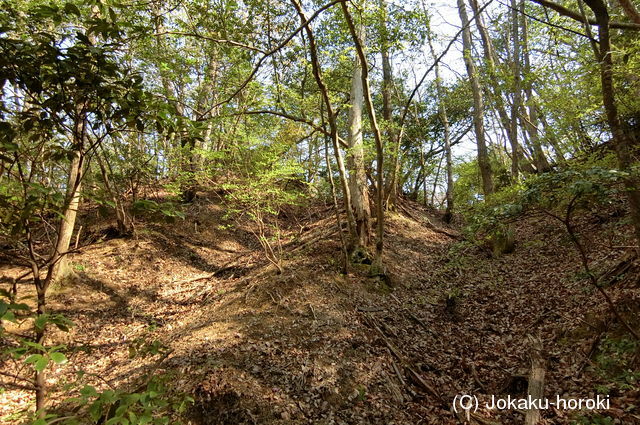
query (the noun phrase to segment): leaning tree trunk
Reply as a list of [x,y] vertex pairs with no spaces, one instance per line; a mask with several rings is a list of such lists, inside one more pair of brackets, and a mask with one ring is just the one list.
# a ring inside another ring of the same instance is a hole
[[60,272],[65,270],[67,259],[67,252],[69,248],[75,224],[81,196],[81,183],[84,167],[84,162],[85,156],[83,151],[86,132],[86,113],[83,106],[78,106],[73,133],[73,156],[70,164],[65,199],[65,208],[62,212],[62,218],[58,225],[55,251],[51,258],[52,266],[51,273],[54,280],[60,277]]
[[493,193],[494,189],[492,173],[484,130],[484,109],[481,84],[480,83],[472,56],[471,49],[472,44],[468,18],[466,8],[463,0],[457,0],[457,5],[463,29],[463,56],[473,95],[473,120],[476,137],[478,157],[478,161],[482,182],[484,195],[487,196]]
[[[181,183],[182,201],[189,203],[195,199],[197,191],[195,176],[199,160],[195,152],[196,145],[194,139],[184,134],[186,129],[182,128],[178,128],[176,133],[172,133],[170,139],[172,148],[174,148],[173,143],[177,135],[180,142],[179,165],[179,171],[185,178]],[[178,96],[169,75],[159,66],[160,79],[164,92],[165,96],[174,108],[178,116],[185,117],[185,111],[182,103],[178,101]],[[158,55],[162,55],[165,51],[165,47],[161,37],[165,29],[162,22],[160,6],[155,5],[153,10],[154,16],[154,22],[156,34],[155,39],[155,47]]]
[[618,0],[618,2],[624,11],[625,15],[632,21],[637,24],[640,24],[640,14],[631,0]]
[[[109,164],[105,153],[103,151],[102,154],[96,153],[95,157],[97,161],[103,180],[105,188],[113,203],[116,216],[116,222],[119,235],[125,235],[129,233],[132,227],[130,218],[127,214],[123,202],[123,197],[116,185],[113,184],[108,174],[112,171],[106,169]],[[104,156],[104,161],[102,157],[102,156]]]
[[[81,182],[83,175],[85,155],[84,149],[86,132],[86,110],[82,104],[76,108],[75,122],[72,136],[73,144],[73,157],[70,164],[64,208],[57,230],[57,234],[54,248],[46,264],[46,275],[41,278],[41,270],[35,260],[35,253],[34,244],[29,231],[27,236],[28,244],[33,260],[31,264],[37,298],[37,314],[42,315],[46,313],[46,294],[50,285],[55,279],[59,279],[66,266],[67,257],[80,203],[80,197]],[[44,418],[46,414],[46,386],[45,371],[36,371],[34,377],[36,400],[36,409],[39,413],[39,418]],[[34,342],[43,345],[45,337],[45,327],[35,327],[35,335]]]
[[291,0],[296,10],[302,24],[305,24],[305,31],[308,37],[310,57],[314,77],[322,96],[323,102],[327,109],[327,116],[330,130],[330,134],[343,192],[343,200],[347,218],[347,225],[349,233],[349,239],[347,242],[347,250],[350,251],[357,242],[356,226],[351,204],[351,197],[345,164],[340,150],[337,126],[336,114],[329,95],[327,87],[322,77],[316,41],[311,26],[308,22],[301,5],[297,0]]
[[626,192],[630,207],[632,220],[637,241],[640,246],[640,190],[638,186],[638,179],[632,174],[633,156],[633,143],[632,138],[624,127],[619,117],[614,93],[613,80],[613,64],[609,28],[609,16],[607,7],[603,0],[584,0],[588,7],[594,12],[599,30],[599,53],[600,71],[603,101],[609,126],[613,137],[614,146],[619,166],[621,170],[631,173],[624,181]]

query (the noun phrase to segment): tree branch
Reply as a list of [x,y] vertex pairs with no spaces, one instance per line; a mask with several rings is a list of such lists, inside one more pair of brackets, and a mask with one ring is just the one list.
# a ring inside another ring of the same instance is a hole
[[[561,15],[570,18],[584,24],[584,21],[580,13],[567,8],[561,5],[548,0],[529,0],[542,6],[553,10],[557,12]],[[612,28],[634,30],[640,30],[640,24],[638,23],[614,22],[610,22],[609,25]],[[598,24],[596,20],[592,18],[588,18],[586,22],[590,25],[596,25]]]
[[[301,117],[294,116],[284,112],[270,110],[268,109],[261,110],[254,110],[244,111],[232,114],[226,116],[251,115],[267,114],[278,116],[295,122],[299,122],[305,124],[309,126],[315,130],[320,132],[327,136],[331,137],[331,133],[324,128],[316,124],[311,121]],[[348,145],[345,140],[338,136],[338,140],[342,148],[348,149]]]
[[225,39],[218,39],[211,37],[195,33],[191,33],[178,31],[164,31],[153,34],[153,36],[170,35],[178,35],[197,38],[213,42],[220,44],[227,44],[232,46],[237,47],[265,54],[267,54],[267,52],[259,48],[245,44],[236,41]]
[[308,27],[308,25],[324,11],[339,3],[343,2],[345,0],[334,0],[315,11],[309,18],[304,20],[299,27],[288,36],[273,49],[267,52],[260,58],[250,74],[234,92],[224,100],[215,104],[202,114],[200,116],[202,117],[208,115],[211,111],[220,106],[229,102],[239,94],[253,79],[266,59],[277,52],[289,43],[299,32]]

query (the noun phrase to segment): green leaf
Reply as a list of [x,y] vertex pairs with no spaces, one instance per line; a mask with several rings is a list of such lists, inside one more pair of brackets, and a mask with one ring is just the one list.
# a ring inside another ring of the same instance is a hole
[[39,330],[43,330],[45,327],[47,323],[49,318],[47,314],[40,314],[36,319],[34,323],[34,326]]
[[40,354],[33,354],[25,359],[25,363],[30,364],[35,363],[40,360],[43,356]]
[[79,17],[81,16],[81,13],[79,9],[75,4],[71,3],[66,3],[64,7],[64,11],[68,13],[73,14]]
[[39,372],[41,372],[47,367],[49,363],[49,359],[47,357],[41,356],[41,357],[35,364],[35,370]]
[[29,306],[26,304],[22,304],[24,303],[19,304],[11,303],[10,305],[9,303],[9,308],[13,310],[17,310],[26,311],[30,310]]
[[93,386],[87,385],[86,385],[80,390],[80,394],[86,397],[94,397],[98,395],[97,391],[96,390]]
[[151,415],[147,412],[146,412],[139,418],[139,422],[137,422],[141,425],[146,424],[152,422],[152,419]]
[[68,361],[66,357],[63,353],[58,352],[54,352],[49,354],[50,359],[57,364],[64,364]]

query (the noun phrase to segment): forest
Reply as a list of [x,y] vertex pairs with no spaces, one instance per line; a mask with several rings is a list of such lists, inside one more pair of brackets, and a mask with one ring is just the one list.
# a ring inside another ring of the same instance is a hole
[[0,423],[38,425],[253,424],[634,425],[640,420],[640,0],[0,0]]

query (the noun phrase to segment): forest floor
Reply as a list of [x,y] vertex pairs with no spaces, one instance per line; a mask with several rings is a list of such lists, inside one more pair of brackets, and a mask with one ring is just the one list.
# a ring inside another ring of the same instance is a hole
[[[73,273],[53,289],[48,308],[75,321],[70,333],[52,332],[49,342],[66,344],[69,361],[48,375],[54,401],[72,395],[62,384],[74,381],[75,370],[90,372],[81,379],[99,388],[134,390],[147,372],[168,377],[174,391],[189,394],[196,400],[186,414],[191,424],[459,424],[466,420],[481,424],[523,423],[523,412],[487,410],[481,407],[493,395],[525,397],[531,350],[528,335],[541,337],[546,364],[545,393],[547,397],[593,398],[597,392],[609,391],[611,408],[599,413],[612,421],[583,423],[640,424],[639,389],[625,362],[625,353],[616,343],[621,333],[603,299],[581,275],[578,255],[559,225],[546,217],[531,217],[516,225],[516,251],[493,259],[486,250],[464,241],[455,229],[445,226],[433,213],[410,201],[387,219],[385,254],[388,280],[367,276],[367,266],[354,266],[347,276],[340,272],[340,247],[331,208],[323,205],[283,216],[284,272],[280,274],[267,262],[250,224],[227,221],[222,205],[201,200],[188,208],[186,219],[173,223],[151,222],[138,224],[137,239],[104,238],[105,223],[92,212],[85,214],[85,240],[94,241],[70,257]],[[623,243],[627,224],[609,216],[599,219],[584,217],[592,259],[599,272],[620,265],[625,252],[598,247]],[[607,289],[625,318],[638,327],[640,293],[635,263],[631,262],[624,279]],[[9,389],[0,395],[0,423],[19,423],[19,412],[34,403],[30,393]],[[453,398],[462,394],[477,395],[482,405],[474,415],[457,417],[452,411]],[[597,414],[550,408],[542,412],[546,424],[562,424]],[[143,353],[152,341],[160,341],[164,354]],[[603,370],[601,358],[620,361]],[[7,276],[18,271],[6,265],[0,270]],[[25,284],[19,294],[29,296],[31,289]]]

